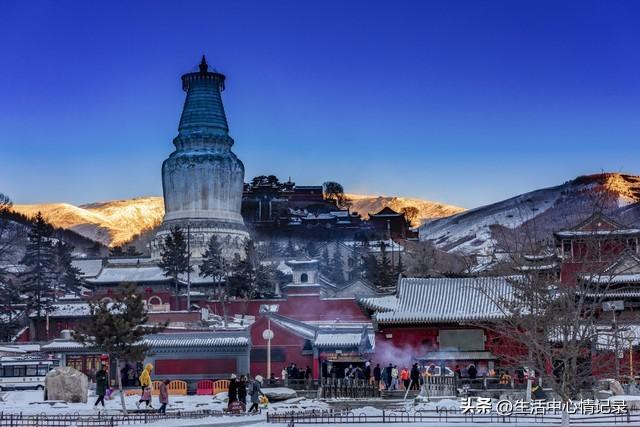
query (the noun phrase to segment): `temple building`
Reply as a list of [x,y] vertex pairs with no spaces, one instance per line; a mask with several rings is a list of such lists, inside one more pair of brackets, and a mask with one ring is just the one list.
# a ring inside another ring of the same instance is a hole
[[151,243],[151,259],[159,259],[164,239],[174,226],[188,231],[192,258],[201,258],[212,235],[221,240],[225,256],[232,258],[236,254],[243,254],[244,243],[249,237],[241,213],[244,176],[244,165],[231,150],[234,141],[229,135],[229,130],[220,92],[224,89],[225,75],[210,70],[203,55],[198,72],[188,73],[182,76],[182,88],[187,93],[178,130],[178,135],[173,141],[176,149],[162,164],[162,176],[165,213],[162,225]]
[[[436,364],[443,372],[448,368],[452,373],[456,366],[465,367],[473,363],[482,375],[497,368],[510,359],[510,354],[518,349],[506,344],[496,332],[481,325],[504,317],[504,313],[493,299],[512,296],[510,284],[507,277],[450,278],[438,277],[434,278],[399,278],[395,294],[375,297],[360,298],[359,303],[368,314],[376,328],[376,355],[394,354],[398,365],[410,366],[416,361],[423,365]],[[403,349],[399,353],[393,349]]]
[[575,283],[578,277],[583,274],[590,274],[599,273],[610,264],[618,259],[623,252],[628,251],[635,254],[639,253],[640,229],[622,224],[600,213],[596,213],[572,228],[555,232],[554,234],[557,251],[562,261],[560,272],[560,282],[568,284]]

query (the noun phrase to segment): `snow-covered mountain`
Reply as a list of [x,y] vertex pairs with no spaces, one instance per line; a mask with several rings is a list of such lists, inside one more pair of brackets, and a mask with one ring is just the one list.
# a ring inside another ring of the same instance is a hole
[[109,246],[116,246],[129,241],[135,236],[160,224],[164,214],[164,205],[161,197],[141,197],[132,199],[109,201],[77,206],[65,203],[14,205],[13,210],[28,216],[34,216],[38,211],[42,212],[46,219],[56,227],[72,230],[81,235],[93,240]]
[[[490,252],[500,240],[535,223],[536,232],[543,234],[574,225],[593,212],[595,202],[599,203],[609,214],[626,224],[640,226],[640,176],[613,173],[579,177],[558,186],[532,191],[503,201],[466,211],[458,207],[420,199],[386,196],[347,195],[351,200],[351,209],[365,216],[388,206],[397,211],[408,206],[415,206],[420,212],[418,216],[424,223],[420,229],[420,239],[433,241],[438,248],[449,252],[482,254]],[[134,237],[156,227],[165,215],[162,197],[142,197],[131,199],[110,201],[78,206],[64,203],[23,205],[15,205],[14,210],[32,217],[40,210],[54,226],[72,230],[81,235],[109,246],[119,245],[129,241]]]
[[390,196],[378,196],[351,194],[346,194],[347,197],[350,201],[350,209],[366,217],[371,213],[375,213],[386,207],[389,207],[399,213],[404,207],[415,207],[419,210],[418,219],[420,223],[430,219],[446,217],[466,210],[460,207],[422,199]]
[[463,212],[444,218],[428,221],[420,227],[420,240],[432,240],[438,248],[446,251],[467,254],[489,254],[496,244],[526,228],[530,231],[534,228],[539,237],[543,237],[554,231],[574,225],[592,213],[598,206],[612,216],[630,225],[637,225],[640,218],[640,176],[612,173],[607,173],[580,177],[558,186],[533,191],[502,201]]
[[[77,206],[65,203],[14,205],[14,210],[29,216],[34,216],[39,210],[54,226],[72,230],[81,235],[109,246],[116,246],[128,242],[135,236],[143,233],[154,228],[161,223],[164,213],[164,206],[162,197],[142,197],[138,198],[101,202]],[[349,195],[354,200],[352,210],[356,211],[365,216],[369,213],[374,213],[387,206],[399,211],[406,206],[415,206],[420,211],[419,218],[423,220],[452,214],[460,212],[462,208],[424,200],[381,196]]]

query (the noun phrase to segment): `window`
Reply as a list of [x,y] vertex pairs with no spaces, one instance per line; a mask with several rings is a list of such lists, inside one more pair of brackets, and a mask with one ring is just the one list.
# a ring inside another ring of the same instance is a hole
[[627,240],[627,245],[630,250],[634,252],[637,252],[637,240],[632,238]]
[[46,376],[49,370],[49,366],[45,366],[47,365],[43,366],[38,366],[37,369],[37,375],[40,376]]
[[66,365],[75,369],[82,372],[83,365],[81,356],[73,355],[75,356],[69,355],[66,359]]
[[4,367],[3,376],[6,377],[13,377],[14,375],[14,366],[6,366]]
[[39,368],[35,365],[29,365],[27,366],[26,367],[26,376],[37,376],[37,368]]
[[14,366],[14,376],[18,377],[22,377],[25,376],[26,371],[26,367],[24,366]]
[[309,279],[308,280],[308,275],[307,273],[303,273],[300,277],[301,282],[303,283],[307,283]]

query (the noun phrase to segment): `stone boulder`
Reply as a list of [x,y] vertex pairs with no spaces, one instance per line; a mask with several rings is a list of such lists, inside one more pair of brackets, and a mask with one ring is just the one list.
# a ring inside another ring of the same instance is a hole
[[48,373],[45,379],[45,400],[57,400],[74,403],[86,403],[88,392],[88,379],[86,375],[75,369],[70,367],[56,367]]
[[266,395],[270,402],[275,402],[282,401],[298,397],[297,396],[297,392],[292,389],[284,387],[276,387],[272,388],[262,388],[261,391]]

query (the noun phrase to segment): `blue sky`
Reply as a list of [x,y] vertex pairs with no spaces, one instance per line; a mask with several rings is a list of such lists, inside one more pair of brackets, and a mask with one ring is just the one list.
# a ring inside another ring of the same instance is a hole
[[247,177],[272,173],[308,185],[336,179],[350,192],[414,196],[471,207],[496,201],[531,189],[558,184],[581,174],[612,170],[640,174],[640,1],[364,1],[280,2],[42,1],[0,2],[0,189],[19,203],[63,201],[75,204],[161,193],[160,165],[172,150],[184,95],[180,87],[179,75],[195,69],[203,52],[214,67],[228,76],[224,99],[236,152],[245,164]]

